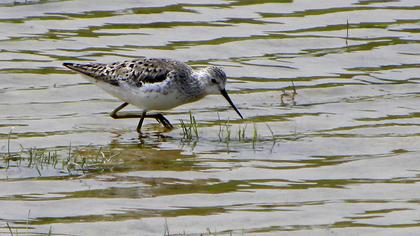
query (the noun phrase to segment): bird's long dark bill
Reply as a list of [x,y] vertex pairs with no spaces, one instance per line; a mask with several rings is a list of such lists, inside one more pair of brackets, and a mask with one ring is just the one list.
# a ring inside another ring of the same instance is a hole
[[229,96],[228,95],[225,89],[224,89],[220,91],[221,93],[224,97],[229,103],[232,107],[238,114],[243,120],[243,117],[239,111],[233,103]]

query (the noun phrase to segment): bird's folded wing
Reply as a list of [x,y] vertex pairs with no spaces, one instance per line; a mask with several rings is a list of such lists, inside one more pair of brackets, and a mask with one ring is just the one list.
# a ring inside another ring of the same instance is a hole
[[181,77],[185,77],[193,70],[186,64],[175,60],[156,58],[140,58],[137,59],[109,64],[92,63],[86,64],[64,63],[63,65],[70,69],[98,80],[104,82],[117,86],[122,82],[126,82],[134,86],[140,87],[146,84],[160,83],[166,79],[170,71],[172,75],[175,73]]

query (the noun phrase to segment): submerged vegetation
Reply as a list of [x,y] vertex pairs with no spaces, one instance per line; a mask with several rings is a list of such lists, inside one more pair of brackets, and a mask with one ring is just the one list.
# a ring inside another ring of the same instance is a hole
[[[265,124],[272,137],[261,139],[257,125],[254,121],[253,124],[253,129],[251,134],[248,134],[247,130],[248,126],[248,123],[236,125],[238,130],[234,133],[233,126],[229,119],[222,121],[218,112],[217,114],[218,118],[217,122],[218,128],[218,141],[228,144],[235,141],[241,143],[252,143],[253,148],[255,148],[257,142],[262,141],[271,141],[276,142],[276,138],[274,132],[271,128],[267,123]],[[180,125],[182,133],[182,140],[185,142],[198,141],[200,137],[198,129],[198,125],[195,117],[190,110],[189,115],[189,119],[187,120],[180,119]],[[296,87],[293,81],[291,81],[291,86],[281,90],[280,98],[281,104],[284,106],[288,104],[292,105],[296,105],[295,96],[296,98],[297,92]],[[237,133],[237,137],[235,137],[235,133]]]
[[[111,170],[123,162],[119,157],[121,153],[112,149],[99,146],[93,146],[73,147],[70,143],[67,147],[50,149],[33,147],[27,148],[21,146],[20,150],[12,152],[10,148],[13,133],[10,131],[8,135],[6,146],[7,150],[3,153],[0,153],[0,169],[8,169],[11,167],[25,167],[35,169],[41,177],[43,168],[52,168],[57,170],[64,175],[80,175],[86,172],[95,171],[93,172]],[[257,146],[258,142],[265,142],[269,141],[274,143],[277,141],[274,132],[268,124],[265,124],[271,136],[266,135],[262,136],[263,131],[256,123],[252,123],[252,129],[250,129],[248,123],[242,124],[233,124],[230,120],[222,121],[219,116],[217,123],[218,127],[217,142],[224,143],[228,146],[231,144],[250,144],[254,150]],[[193,141],[195,145],[200,139],[199,125],[190,111],[188,120],[180,120],[181,140],[184,143],[189,143]]]
[[63,174],[74,175],[80,174],[90,170],[100,170],[102,171],[113,168],[118,162],[115,157],[119,156],[119,153],[114,153],[110,150],[105,150],[101,147],[89,147],[75,148],[69,145],[67,150],[65,149],[54,149],[52,150],[40,148],[27,148],[21,147],[20,151],[14,152],[10,152],[10,134],[8,140],[8,148],[6,153],[0,153],[0,169],[8,169],[15,166],[31,168],[36,169],[40,177],[42,169],[51,167],[58,170]]
[[[261,138],[259,134],[260,132],[256,123],[253,123],[253,129],[248,132],[248,123],[236,125],[231,124],[230,120],[222,121],[218,113],[218,121],[216,122],[218,126],[218,142],[229,144],[233,142],[244,143],[252,143],[253,148],[255,148],[257,142],[262,141],[276,141],[274,133],[270,126],[267,123],[266,125],[272,137],[266,138]],[[198,125],[196,119],[190,111],[188,120],[180,120],[180,124],[182,139],[185,142],[198,141],[200,137],[200,134],[198,130]],[[234,131],[234,127],[237,127],[237,131]]]
[[198,140],[199,138],[198,128],[197,123],[195,118],[190,111],[189,114],[189,121],[185,121],[185,123],[181,118],[180,123],[180,125],[182,130],[183,140],[188,142],[193,140],[194,139]]
[[[20,151],[15,152],[11,152],[10,147],[12,136],[12,129],[7,135],[6,153],[0,153],[0,169],[4,168],[7,169],[12,165],[21,166],[26,166],[29,168],[35,168],[41,176],[41,169],[47,166],[51,166],[55,169],[59,169],[62,173],[73,174],[82,173],[89,170],[104,170],[112,168],[119,161],[115,159],[120,153],[112,153],[111,150],[105,150],[101,147],[92,147],[74,148],[71,144],[65,149],[56,149],[52,150],[39,148],[25,148],[21,146]],[[228,146],[232,143],[251,144],[254,150],[259,142],[271,141],[275,144],[277,140],[274,132],[268,124],[265,124],[271,136],[265,136],[261,137],[262,130],[258,127],[257,123],[252,123],[252,129],[248,129],[249,123],[239,124],[233,124],[229,119],[225,121],[221,120],[219,113],[217,123],[218,127],[218,142],[224,143]],[[183,143],[195,142],[199,141],[200,137],[199,126],[195,117],[190,111],[188,120],[180,120],[180,125],[182,138],[181,139]],[[284,91],[281,95],[281,101],[283,105],[285,99],[290,99],[294,104],[294,99],[297,93],[294,83],[292,81],[291,92]]]
[[[294,83],[295,82],[291,81],[292,85],[287,88],[282,90],[282,94],[280,96],[281,105],[285,106],[286,105],[289,103],[292,105],[296,105],[295,98],[297,94],[296,88]],[[291,90],[293,91],[286,91],[288,90],[292,89]]]

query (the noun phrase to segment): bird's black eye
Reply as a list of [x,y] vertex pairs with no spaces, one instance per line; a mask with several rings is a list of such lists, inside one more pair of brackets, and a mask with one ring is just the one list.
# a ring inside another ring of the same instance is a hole
[[211,82],[216,84],[217,83],[216,79],[212,78],[214,79],[211,79]]

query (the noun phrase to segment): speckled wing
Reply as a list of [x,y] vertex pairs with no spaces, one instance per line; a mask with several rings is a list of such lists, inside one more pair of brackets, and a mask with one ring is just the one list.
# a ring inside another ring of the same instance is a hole
[[93,63],[87,64],[63,63],[64,66],[75,71],[93,78],[100,81],[108,83],[115,86],[119,86],[121,82],[126,82],[134,86],[141,87],[145,84],[149,84],[158,83],[164,81],[170,73],[170,76],[186,77],[191,73],[192,69],[186,64],[175,60],[159,58],[141,58],[133,60],[108,64]]

